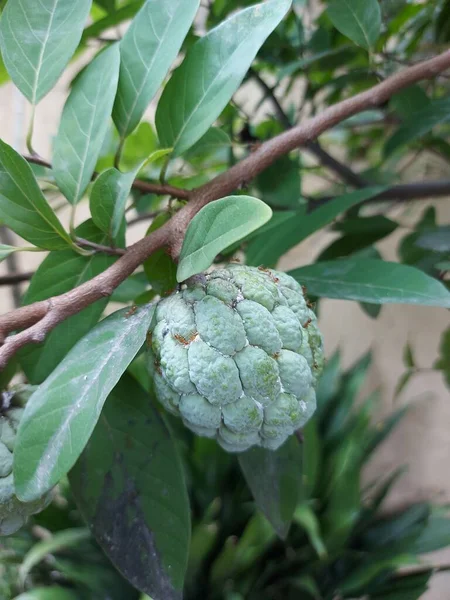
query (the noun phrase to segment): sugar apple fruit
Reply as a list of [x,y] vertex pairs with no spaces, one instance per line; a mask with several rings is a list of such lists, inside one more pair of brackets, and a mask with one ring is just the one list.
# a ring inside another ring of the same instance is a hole
[[216,438],[224,449],[231,452],[241,452],[254,445],[275,449],[310,418],[316,408],[315,385],[324,363],[322,338],[315,315],[308,304],[302,287],[289,275],[269,269],[230,264],[225,268],[192,278],[177,291],[158,303],[149,336],[148,363],[153,378],[156,397],[168,411],[182,418],[185,425],[198,435]]
[[51,493],[47,494],[42,498],[32,502],[22,502],[16,497],[13,476],[13,454],[16,435],[20,420],[24,410],[24,405],[33,390],[29,385],[10,392],[0,392],[0,536],[12,535],[23,526],[29,516],[42,510],[50,503]]

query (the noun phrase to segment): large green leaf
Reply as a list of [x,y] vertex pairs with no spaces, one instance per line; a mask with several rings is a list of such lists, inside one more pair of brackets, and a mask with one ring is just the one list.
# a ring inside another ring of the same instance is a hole
[[117,87],[120,59],[119,44],[114,44],[96,57],[75,82],[64,107],[53,150],[53,173],[58,186],[71,204],[76,204],[82,197],[91,179],[107,131]]
[[[83,256],[71,250],[52,251],[41,264],[33,276],[28,289],[23,299],[23,304],[28,305],[70,291],[104,271],[114,262],[115,258],[102,253],[97,253],[91,256]],[[26,346],[20,353],[20,363],[29,381],[34,384],[41,384],[57,366],[75,344],[79,340],[95,325],[106,307],[108,299],[104,298],[90,305],[80,312],[66,319],[49,333],[43,343]],[[93,225],[91,221],[87,221],[75,230],[79,236],[96,243],[105,243],[105,236]]]
[[71,473],[70,480],[75,499],[99,544],[116,567],[133,585],[156,600],[180,600],[187,563],[190,537],[190,519],[189,504],[181,461],[175,443],[164,420],[153,406],[147,394],[131,376],[124,376],[110,394],[101,417],[86,448]]
[[92,0],[78,0],[73,2],[65,0],[9,0],[2,14],[0,25],[0,45],[5,65],[14,83],[33,105],[40,101],[52,88],[58,79],[78,46],[84,26],[89,15]]
[[258,228],[271,218],[272,212],[270,208],[259,199],[248,196],[231,196],[212,202],[201,209],[189,224],[182,247],[176,279],[180,282],[208,268],[219,253],[226,248]]
[[239,463],[258,507],[265,515],[279,536],[283,539],[287,536],[295,509],[299,500],[302,482],[302,449],[295,436],[292,436],[276,451],[255,447],[239,455]]
[[99,417],[106,398],[143,344],[153,315],[153,308],[148,305],[134,311],[125,308],[104,319],[76,344],[53,372],[31,397],[27,404],[17,435],[14,457],[14,477],[17,497],[25,501],[34,500],[51,488],[68,472],[80,455],[88,440]]
[[450,95],[431,102],[420,110],[414,112],[411,116],[406,119],[398,129],[386,143],[384,150],[386,157],[399,148],[406,145],[430,132],[436,126],[443,123],[448,123],[450,120]]
[[386,188],[378,187],[373,187],[353,192],[336,198],[307,215],[301,211],[287,222],[281,222],[279,227],[271,229],[270,236],[259,236],[249,244],[246,255],[248,264],[255,265],[274,265],[279,258],[291,248],[302,241],[317,230],[321,229],[330,223],[341,213],[360,203],[381,193]]
[[381,12],[378,0],[330,0],[327,12],[333,24],[338,30],[357,44],[368,50],[373,47],[379,36],[381,25]]
[[297,269],[289,272],[298,282],[306,286],[310,294],[323,297],[363,301],[377,304],[394,303],[402,303],[435,306],[450,308],[450,293],[442,283],[413,267],[396,263],[372,259],[344,259],[318,263]]
[[123,138],[133,131],[142,117],[150,101],[154,97],[179,51],[199,6],[199,0],[148,0],[135,17],[120,43],[121,64],[118,89],[113,111],[114,122]]
[[40,189],[29,164],[7,144],[0,140],[0,217],[2,222],[23,238],[41,248],[50,250],[63,248],[71,244],[71,240],[43,195]]
[[188,52],[182,64],[174,73],[166,87],[159,102],[156,117],[157,130],[162,146],[174,148],[173,156],[180,155],[198,141],[218,117],[239,86],[263,42],[279,23],[291,5],[291,0],[267,0],[266,2],[249,7],[232,16],[199,40]]

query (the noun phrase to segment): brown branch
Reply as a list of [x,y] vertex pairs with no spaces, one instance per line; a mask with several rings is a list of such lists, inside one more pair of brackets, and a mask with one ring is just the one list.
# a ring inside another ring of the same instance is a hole
[[34,272],[25,272],[19,273],[9,274],[4,276],[0,276],[0,286],[12,285],[16,285],[22,282],[28,281],[34,274]]
[[[168,195],[180,199],[189,200],[191,195],[191,191],[166,184],[161,184],[152,182],[148,182],[140,179],[135,179],[132,185],[133,188],[146,193],[150,193],[158,195]],[[24,155],[24,158],[30,163],[36,164],[51,169],[53,165],[38,155]],[[98,173],[94,173],[93,178],[94,180],[98,175]]]
[[[319,115],[309,118],[299,125],[262,144],[255,152],[206,184],[190,192],[190,201],[163,226],[127,249],[126,253],[104,272],[78,287],[64,294],[15,310],[0,317],[0,344],[3,338],[3,345],[0,349],[0,370],[20,348],[29,343],[43,341],[48,332],[61,322],[103,297],[110,296],[116,287],[130,275],[147,258],[159,248],[166,246],[174,257],[178,256],[187,227],[194,215],[204,206],[212,201],[230,194],[262,172],[280,157],[314,139],[343,120],[368,108],[378,106],[402,89],[420,80],[433,77],[450,67],[450,50],[429,60],[399,72],[368,90],[327,108]],[[9,337],[5,335],[19,329],[25,330]]]
[[[436,181],[428,181],[394,185],[377,196],[371,197],[363,203],[365,204],[383,201],[408,201],[429,198],[433,198],[450,196],[450,180],[438,180]],[[308,201],[308,213],[319,207],[333,200],[335,196],[322,196]]]

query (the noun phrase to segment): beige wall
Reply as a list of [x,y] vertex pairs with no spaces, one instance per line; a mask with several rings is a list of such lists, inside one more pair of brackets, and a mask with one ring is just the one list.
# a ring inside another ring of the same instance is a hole
[[[382,418],[396,406],[412,404],[413,408],[390,440],[382,447],[373,463],[368,468],[367,477],[372,478],[378,474],[384,474],[398,465],[409,464],[409,470],[389,500],[391,505],[424,498],[446,503],[450,500],[450,480],[448,467],[450,455],[450,397],[439,373],[430,372],[418,375],[411,381],[398,399],[393,400],[393,391],[403,370],[402,351],[407,340],[412,344],[419,363],[424,368],[431,367],[437,355],[440,334],[450,323],[448,310],[407,306],[385,306],[379,319],[373,321],[365,315],[356,303],[327,300],[322,305],[320,319],[326,342],[327,355],[331,354],[337,347],[341,349],[345,366],[349,365],[368,349],[372,349],[374,358],[367,389],[380,388],[383,395],[378,417]],[[0,137],[19,148],[23,147],[29,108],[10,84],[0,88]],[[66,81],[60,82],[38,107],[36,118],[35,149],[45,157],[50,158],[51,139],[57,130],[58,119],[66,94]],[[284,269],[309,263],[331,239],[329,233],[320,233],[311,237],[283,258],[280,266]],[[434,579],[433,588],[424,598],[428,600],[447,599],[450,585],[450,575],[439,575]],[[416,203],[410,207],[404,205],[396,210],[396,215],[405,226],[413,224],[423,206]],[[394,259],[398,240],[406,232],[404,228],[379,245],[385,258]],[[440,199],[436,204],[441,222],[450,222],[450,199]],[[28,255],[18,257],[23,270],[33,269],[40,259],[39,255]],[[440,177],[449,177],[448,167],[429,162],[421,167],[423,172],[432,168]],[[4,312],[11,307],[9,294],[3,287],[0,291],[0,311]],[[248,86],[243,93],[250,107],[259,97],[255,89]],[[433,560],[450,562],[450,551],[434,556]],[[142,235],[146,227],[133,229],[134,235]],[[420,177],[422,172],[415,167],[411,177]],[[0,264],[0,274],[5,273],[5,266]],[[261,114],[268,110],[268,106],[262,106]]]

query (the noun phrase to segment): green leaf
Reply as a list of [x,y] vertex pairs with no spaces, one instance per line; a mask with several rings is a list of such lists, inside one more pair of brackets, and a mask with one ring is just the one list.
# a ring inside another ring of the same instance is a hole
[[0,263],[13,253],[18,251],[21,249],[20,248],[3,244],[0,244]]
[[386,572],[393,571],[403,566],[416,563],[417,559],[409,554],[401,554],[392,558],[382,559],[377,561],[375,557],[371,559],[370,563],[358,568],[351,574],[339,585],[339,592],[344,595],[352,595],[361,591],[379,576]]
[[412,370],[408,370],[403,373],[399,379],[395,388],[394,393],[394,398],[398,397],[409,382],[413,375],[414,375],[414,371]]
[[82,45],[86,43],[89,39],[100,37],[103,32],[116,26],[133,18],[142,6],[145,0],[133,0],[130,2],[125,4],[112,13],[96,21],[84,30],[82,37]]
[[276,451],[255,447],[239,455],[239,463],[258,507],[262,511],[273,527],[280,538],[285,539],[289,530],[294,512],[299,499],[302,482],[302,449],[296,437],[292,436]]
[[43,384],[37,389],[28,402],[18,430],[14,455],[14,477],[17,496],[24,501],[37,499],[56,484],[71,468],[81,453],[89,438],[99,417],[106,398],[143,344],[153,315],[154,307],[145,306],[131,313],[126,308],[116,312],[102,321],[77,343]]
[[86,448],[70,474],[71,487],[81,511],[101,547],[117,569],[137,588],[158,600],[180,600],[187,563],[190,538],[190,510],[182,464],[173,438],[164,420],[152,404],[146,392],[129,376],[125,376],[111,392],[101,417]]
[[[177,266],[171,257],[167,252],[165,248],[161,248],[152,254],[143,264],[144,270],[153,291],[161,295],[173,290],[177,284]],[[170,219],[169,213],[162,213],[156,217],[147,232],[147,235],[159,228]]]
[[438,360],[434,363],[434,368],[442,370],[446,381],[448,386],[450,387],[450,328],[447,329],[442,335],[440,347],[440,356]]
[[39,588],[35,588],[29,591],[22,593],[13,600],[78,600],[78,595],[66,588],[58,587],[43,587]]
[[0,47],[5,65],[14,83],[32,104],[37,104],[54,86],[78,46],[84,26],[88,18],[92,0],[78,0],[74,3],[63,0],[9,0],[2,14],[0,25]]
[[389,156],[400,147],[404,146],[421,137],[430,132],[436,126],[443,123],[448,123],[450,120],[450,96],[432,101],[422,109],[414,112],[410,117],[406,119],[393,135],[389,139],[385,145],[384,152],[385,156]]
[[50,250],[64,248],[72,244],[69,236],[66,232],[55,214],[43,195],[28,163],[8,145],[0,140],[0,209],[1,221],[20,236],[38,247]]
[[[23,299],[23,304],[27,305],[44,300],[67,292],[86,282],[107,269],[117,259],[102,253],[97,253],[87,257],[70,250],[52,251],[41,264],[33,276]],[[54,328],[46,337],[45,341],[39,344],[29,345],[21,350],[19,355],[21,365],[29,381],[34,384],[41,384],[58,365],[77,341],[90,331],[100,318],[108,302],[108,298],[104,298],[90,305],[80,312],[68,318]],[[105,236],[93,225],[92,221],[87,221],[77,228],[76,234],[95,243],[106,243]]]
[[65,104],[53,150],[53,173],[58,186],[71,204],[79,203],[92,177],[107,130],[117,87],[120,59],[119,44],[114,44],[99,54],[77,79]]
[[48,539],[43,540],[33,546],[29,552],[24,557],[19,569],[19,575],[22,587],[28,575],[32,569],[48,555],[75,546],[79,543],[90,539],[90,533],[88,529],[84,528],[76,528],[62,530],[55,533]]
[[423,554],[436,551],[446,547],[450,545],[450,519],[446,516],[448,513],[448,508],[436,508],[432,508],[432,512],[424,530],[422,532],[412,545],[410,551],[415,554]]
[[272,211],[268,206],[256,198],[248,196],[230,196],[213,202],[201,209],[189,224],[182,247],[177,274],[177,280],[181,282],[193,275],[201,272],[208,268],[221,251],[258,228],[271,219]]
[[368,50],[372,48],[380,35],[381,23],[381,12],[378,0],[330,0],[327,11],[334,26],[344,35],[349,38],[358,45]]
[[196,158],[200,158],[205,160],[215,153],[220,150],[231,148],[232,143],[228,135],[223,130],[216,127],[210,127],[197,143],[193,145],[185,154],[185,159],[190,161]]
[[92,188],[90,196],[90,210],[94,223],[104,232],[108,235],[109,239],[114,240],[117,238],[123,221],[126,202],[130,193],[131,187],[139,169],[134,170],[126,173],[122,173],[115,168],[110,168],[103,172],[95,181]]
[[344,259],[318,263],[290,271],[289,274],[302,284],[307,286],[308,292],[314,296],[361,301],[379,304],[392,303],[399,303],[435,306],[450,308],[450,293],[443,284],[414,267],[375,259]]
[[121,284],[117,287],[110,298],[112,302],[125,303],[130,302],[147,291],[149,286],[145,273],[140,272],[129,277]]
[[417,239],[415,243],[420,248],[433,251],[433,252],[444,253],[450,252],[450,226],[442,226],[437,228],[433,231],[429,231],[421,234]]
[[276,161],[257,177],[256,184],[261,193],[262,199],[270,205],[274,207],[280,206],[294,208],[300,204],[301,183],[300,174],[300,166],[297,160],[284,156]]
[[263,3],[249,7],[230,17],[195,43],[179,68],[175,71],[165,89],[159,102],[156,117],[156,124],[161,146],[174,148],[173,155],[179,156],[199,140],[218,117],[238,88],[262,44],[279,23],[290,7],[292,0],[269,0]]
[[293,521],[303,528],[307,534],[311,544],[319,557],[323,558],[327,555],[327,551],[321,536],[320,529],[320,524],[315,514],[308,504],[304,503],[298,506],[294,512]]
[[381,305],[373,304],[363,302],[359,304],[361,308],[370,318],[374,319],[378,318],[379,315],[381,311]]
[[141,119],[149,103],[156,94],[179,51],[199,6],[199,0],[171,0],[168,4],[167,0],[148,0],[135,17],[120,43],[121,64],[118,89],[113,111],[113,118],[121,136],[125,137],[133,131]]
[[390,100],[389,105],[400,117],[405,118],[411,117],[413,115],[418,111],[429,105],[430,101],[425,91],[417,84],[410,86],[394,95]]
[[428,588],[428,582],[433,574],[432,566],[430,569],[423,573],[407,575],[402,573],[398,577],[392,576],[381,588],[376,586],[376,592],[370,595],[370,600],[417,600],[421,599]]
[[247,263],[251,265],[274,265],[278,259],[291,248],[299,243],[316,231],[323,228],[334,220],[338,215],[356,205],[377,195],[383,191],[385,187],[372,187],[353,192],[336,198],[307,215],[303,211],[299,212],[297,216],[286,223],[280,223],[279,227],[272,230],[270,236],[255,240],[249,244],[247,251]]
[[407,342],[404,348],[403,355],[403,361],[404,365],[408,368],[415,368],[416,364],[414,356],[413,349],[410,343],[408,342]]

